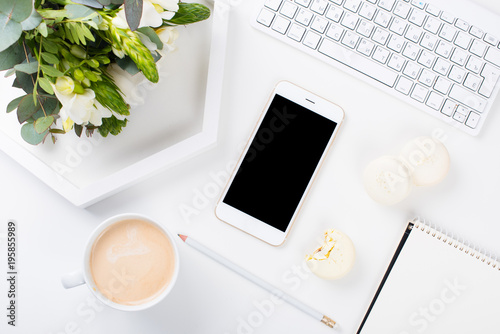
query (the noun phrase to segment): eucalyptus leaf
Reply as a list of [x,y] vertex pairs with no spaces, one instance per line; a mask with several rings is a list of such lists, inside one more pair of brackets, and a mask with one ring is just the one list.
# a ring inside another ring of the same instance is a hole
[[42,52],[41,55],[44,61],[45,61],[50,64],[59,64],[60,61],[59,58],[54,55],[50,53],[46,53]]
[[7,70],[4,76],[5,78],[9,77],[14,74],[16,73],[15,69],[11,68],[12,69]]
[[[17,41],[20,37],[22,33],[22,27],[20,23],[10,19],[11,18],[3,13],[0,13],[0,52],[5,50]],[[1,4],[5,1],[0,1]]]
[[38,62],[36,61],[33,62],[20,64],[19,65],[15,65],[14,68],[17,72],[18,71],[28,74],[33,74],[38,72]]
[[43,142],[45,138],[48,133],[48,130],[41,134],[36,131],[34,125],[32,124],[27,123],[22,126],[21,131],[21,135],[24,140],[28,143],[32,145],[37,145]]
[[79,19],[86,18],[92,15],[96,15],[97,13],[96,11],[90,8],[83,5],[70,4],[65,6],[65,10],[67,11],[68,17],[68,18],[73,19]]
[[7,15],[10,19],[18,22],[19,23],[25,20],[29,17],[32,12],[33,6],[32,0],[2,0],[0,3],[0,12]]
[[43,110],[40,106],[40,109],[34,114],[32,116],[28,121],[29,121],[33,122],[42,117],[44,117],[50,115],[56,116],[59,112],[59,102],[55,97],[51,96],[51,98],[40,98],[39,100],[42,105],[43,105]]
[[23,96],[18,97],[13,100],[7,105],[6,112],[9,113],[18,108],[19,105],[21,101],[27,95],[23,95]]
[[9,69],[22,62],[25,58],[22,46],[17,43],[15,43],[0,53],[0,71]]
[[16,78],[13,84],[13,87],[20,88],[24,90],[27,94],[31,94],[33,93],[34,85],[35,78],[31,75],[22,72],[16,71]]
[[43,90],[49,94],[54,94],[53,87],[51,86],[51,82],[45,77],[41,77],[38,82],[40,86]]
[[21,124],[28,120],[30,118],[41,108],[39,104],[35,105],[34,102],[33,96],[32,94],[28,94],[21,100],[19,105],[17,109],[17,114],[19,123]]
[[34,29],[39,26],[39,25],[42,21],[42,18],[38,12],[33,8],[30,16],[25,20],[21,22],[22,30],[25,31]]
[[116,59],[116,63],[124,70],[128,72],[129,74],[134,75],[141,71],[137,68],[137,66],[130,57],[127,56],[121,59]]
[[104,6],[107,6],[111,4],[111,0],[98,0],[99,3]]
[[41,134],[47,131],[52,124],[53,124],[55,119],[54,118],[53,116],[45,116],[37,119],[34,123],[34,127],[36,132],[40,134]]
[[163,48],[163,44],[161,40],[156,33],[151,27],[140,27],[142,28],[138,28],[137,31],[147,36],[156,46],[158,50],[162,50]]
[[99,9],[103,7],[102,1],[92,0],[73,0],[74,3],[76,3]]
[[142,16],[143,6],[143,0],[125,0],[124,3],[127,22],[131,30],[134,31],[139,27],[140,21]]
[[64,76],[64,73],[51,66],[47,65],[41,65],[41,68],[44,73],[44,74],[48,75],[52,77],[59,77]]

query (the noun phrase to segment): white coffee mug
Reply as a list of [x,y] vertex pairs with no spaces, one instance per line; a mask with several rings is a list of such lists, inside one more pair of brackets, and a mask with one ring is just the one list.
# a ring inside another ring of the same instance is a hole
[[[90,236],[86,244],[83,259],[83,268],[64,275],[61,280],[63,285],[66,289],[75,287],[83,284],[87,285],[92,293],[104,304],[116,309],[126,311],[140,311],[151,307],[155,305],[165,298],[171,291],[177,279],[179,268],[179,256],[177,247],[173,236],[170,232],[157,222],[146,216],[138,214],[120,214],[107,219],[94,230]],[[124,305],[116,303],[110,300],[100,292],[95,283],[91,274],[90,265],[90,260],[92,248],[96,240],[106,228],[115,223],[131,219],[136,219],[148,222],[157,227],[163,232],[170,242],[173,249],[175,260],[175,266],[171,281],[161,294],[157,296],[153,299],[145,303],[138,305]]]

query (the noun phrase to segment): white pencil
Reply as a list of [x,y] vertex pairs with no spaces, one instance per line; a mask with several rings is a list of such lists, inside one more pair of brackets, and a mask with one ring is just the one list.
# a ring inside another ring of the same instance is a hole
[[306,305],[263,280],[211,250],[203,245],[185,235],[178,234],[179,236],[185,243],[233,271],[276,296],[319,321],[331,328],[335,328],[336,322],[321,313]]

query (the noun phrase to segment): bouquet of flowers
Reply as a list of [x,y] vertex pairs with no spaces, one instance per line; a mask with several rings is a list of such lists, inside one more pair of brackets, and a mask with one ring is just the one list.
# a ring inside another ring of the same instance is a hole
[[170,48],[177,35],[174,27],[200,21],[209,17],[211,11],[201,4],[180,2],[176,0],[33,0],[0,0],[0,70],[7,70],[5,77],[15,75],[13,86],[24,90],[25,94],[11,101],[6,108],[8,113],[17,109],[17,117],[21,126],[21,136],[27,142],[34,145],[44,142],[49,135],[55,144],[56,136],[74,130],[79,137],[84,130],[88,137],[96,130],[103,136],[119,134],[127,122],[130,107],[113,77],[112,67],[118,66],[132,75],[141,72],[150,82],[157,83],[159,78],[156,62],[162,57],[162,51]]

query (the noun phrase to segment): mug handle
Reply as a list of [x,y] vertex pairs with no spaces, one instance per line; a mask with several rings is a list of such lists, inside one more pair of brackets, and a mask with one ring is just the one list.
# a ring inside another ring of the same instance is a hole
[[83,271],[79,269],[79,270],[74,271],[66,274],[62,276],[61,281],[64,288],[67,289],[75,287],[86,283],[83,275]]

